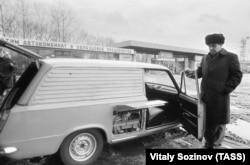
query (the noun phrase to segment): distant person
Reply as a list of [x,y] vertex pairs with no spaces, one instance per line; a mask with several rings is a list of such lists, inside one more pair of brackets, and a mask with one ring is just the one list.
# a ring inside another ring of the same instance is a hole
[[230,94],[240,83],[242,78],[242,74],[240,64],[237,55],[233,53],[229,52],[222,47],[224,43],[225,39],[223,34],[210,34],[205,37],[205,42],[209,49],[209,53],[202,58],[201,64],[198,69],[194,71],[187,69],[185,71],[186,76],[190,78],[194,78],[194,73],[197,72],[198,78],[202,78],[201,87],[201,100],[205,103],[206,107],[206,125],[204,137],[205,139],[205,144],[204,148],[220,148],[222,141],[224,137],[226,126],[230,120]]
[[13,77],[14,79],[14,72],[15,68],[14,63],[13,63],[9,54],[10,53],[6,53],[6,55],[1,47],[0,50],[0,96],[1,98],[5,90],[13,87],[14,82]]

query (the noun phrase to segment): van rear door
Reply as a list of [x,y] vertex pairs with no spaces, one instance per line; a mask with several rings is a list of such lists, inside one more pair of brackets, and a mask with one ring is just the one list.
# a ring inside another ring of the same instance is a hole
[[25,56],[29,58],[36,59],[41,59],[43,58],[39,55],[29,50],[19,46],[11,43],[3,39],[0,39],[0,46],[3,47],[10,49]]
[[1,106],[0,113],[0,132],[1,132],[7,120],[10,113],[10,110],[14,104],[16,104],[18,100],[21,96],[25,89],[28,85],[38,70],[40,66],[39,65],[39,59],[43,58],[42,57],[35,53],[19,46],[6,41],[4,39],[0,39],[0,46],[4,48],[10,49],[26,57],[34,59],[36,62],[30,65],[23,74],[14,86],[7,95],[3,98],[1,98],[0,105]]

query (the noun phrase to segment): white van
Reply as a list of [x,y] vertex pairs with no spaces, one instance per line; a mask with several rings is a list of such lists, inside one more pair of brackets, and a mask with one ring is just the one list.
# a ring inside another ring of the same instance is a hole
[[2,104],[0,114],[0,153],[10,158],[17,159],[24,159],[53,154],[58,153],[65,164],[68,165],[90,164],[94,162],[102,152],[104,143],[116,143],[155,133],[157,131],[167,130],[182,126],[199,139],[203,138],[204,111],[200,103],[199,99],[188,96],[179,87],[170,71],[163,66],[143,63],[99,60],[73,59],[43,59],[38,55],[18,46],[9,43],[0,39],[0,46],[14,50],[30,58],[36,59],[25,71],[8,94]]

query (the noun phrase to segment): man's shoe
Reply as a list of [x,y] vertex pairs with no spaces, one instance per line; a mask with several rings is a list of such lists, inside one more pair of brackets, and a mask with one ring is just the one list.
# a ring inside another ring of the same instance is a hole
[[207,143],[202,147],[205,149],[213,149],[215,147],[211,144],[207,144]]

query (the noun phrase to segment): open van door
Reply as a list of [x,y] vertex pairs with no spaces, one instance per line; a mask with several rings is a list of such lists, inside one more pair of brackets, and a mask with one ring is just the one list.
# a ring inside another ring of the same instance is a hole
[[40,67],[39,59],[41,59],[43,58],[39,55],[29,50],[19,46],[11,43],[1,38],[0,39],[0,47],[10,49],[8,50],[12,50],[28,58],[34,59],[35,62],[34,65],[30,65],[23,74],[21,78],[19,78],[23,81],[18,81],[14,86],[5,96],[5,97],[0,98],[0,134],[9,116],[11,107],[17,102],[21,95],[24,91],[28,84],[32,79],[33,77]]
[[28,58],[31,58],[35,60],[36,62],[37,68],[41,67],[39,65],[39,59],[41,59],[43,58],[39,55],[29,50],[17,45],[11,43],[7,41],[2,38],[0,38],[0,46],[3,47],[7,48],[16,52],[23,55],[24,56]]
[[181,80],[179,97],[180,101],[180,115],[181,119],[180,120],[182,124],[184,129],[185,129],[190,133],[194,135],[197,139],[202,140],[203,136],[204,136],[205,126],[205,107],[203,102],[201,101],[200,96],[199,84],[196,72],[195,73],[195,79],[186,78],[184,72],[182,72],[181,75]]
[[39,55],[29,50],[19,46],[11,43],[7,41],[2,38],[0,38],[0,46],[10,49],[25,56],[29,58],[37,59],[41,59],[43,58]]

